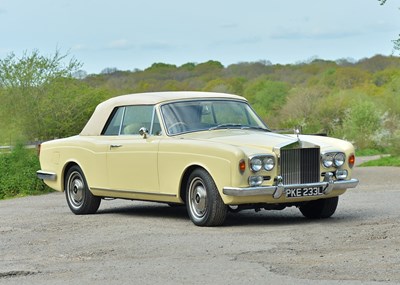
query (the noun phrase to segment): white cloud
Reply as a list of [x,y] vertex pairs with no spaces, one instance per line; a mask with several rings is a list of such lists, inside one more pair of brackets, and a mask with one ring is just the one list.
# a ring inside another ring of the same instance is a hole
[[76,45],[72,46],[71,50],[74,51],[83,51],[88,49],[86,45],[78,43],[79,44],[74,44]]
[[149,43],[144,43],[140,45],[141,48],[145,50],[154,50],[158,51],[165,50],[169,50],[173,49],[173,46],[167,43],[163,42],[147,42]]
[[124,39],[117,39],[119,40],[115,40],[109,43],[107,47],[113,49],[126,49],[131,48],[131,45],[130,45],[128,40]]

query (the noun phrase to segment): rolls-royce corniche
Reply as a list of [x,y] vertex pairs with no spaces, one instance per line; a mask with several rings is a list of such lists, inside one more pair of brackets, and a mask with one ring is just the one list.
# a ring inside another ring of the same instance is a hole
[[40,146],[40,159],[41,169],[37,171],[37,176],[53,189],[65,192],[67,204],[74,214],[92,214],[97,211],[103,198],[114,198],[161,202],[172,205],[185,205],[191,221],[197,226],[217,226],[223,224],[229,212],[238,212],[245,209],[281,210],[292,206],[297,207],[305,218],[318,219],[331,217],[337,209],[339,196],[347,190],[358,186],[358,180],[351,177],[355,161],[354,145],[346,141],[325,136],[301,134],[298,130],[289,134],[278,133],[271,130],[256,113],[244,97],[222,93],[182,91],[177,92],[159,92],[123,95],[109,99],[99,104],[79,135],[45,142]]

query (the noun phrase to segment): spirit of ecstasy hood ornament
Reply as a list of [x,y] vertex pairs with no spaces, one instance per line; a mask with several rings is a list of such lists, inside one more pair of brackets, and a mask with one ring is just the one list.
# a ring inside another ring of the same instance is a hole
[[300,137],[299,136],[301,133],[301,127],[296,126],[294,130],[294,134],[297,135],[298,142],[300,142]]

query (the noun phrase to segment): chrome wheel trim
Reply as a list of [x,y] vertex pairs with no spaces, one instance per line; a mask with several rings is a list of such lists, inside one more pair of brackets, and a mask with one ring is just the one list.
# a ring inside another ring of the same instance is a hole
[[189,207],[193,217],[198,220],[201,220],[206,215],[207,211],[207,194],[206,187],[202,179],[198,177],[195,177],[191,182],[189,188]]
[[67,184],[67,190],[66,188],[68,199],[70,203],[70,204],[73,208],[78,209],[83,206],[84,200],[85,190],[85,186],[82,175],[79,172],[75,171],[70,174]]

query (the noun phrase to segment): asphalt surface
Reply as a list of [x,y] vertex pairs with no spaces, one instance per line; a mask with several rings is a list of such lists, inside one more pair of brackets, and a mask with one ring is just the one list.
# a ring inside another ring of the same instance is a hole
[[62,193],[0,201],[0,284],[400,284],[400,168],[386,167],[355,168],[354,177],[361,179],[360,185],[341,196],[337,211],[331,219],[315,221],[306,220],[295,207],[281,211],[244,211],[237,214],[230,214],[224,226],[215,228],[202,228],[192,225],[184,207],[172,208],[163,204],[119,200],[103,201],[97,215],[77,216],[71,213]]

